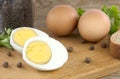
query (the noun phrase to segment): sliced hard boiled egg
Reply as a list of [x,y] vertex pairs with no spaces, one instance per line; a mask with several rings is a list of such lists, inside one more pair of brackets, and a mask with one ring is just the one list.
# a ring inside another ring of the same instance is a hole
[[17,28],[12,31],[10,38],[10,43],[13,48],[18,52],[22,53],[22,50],[25,42],[29,39],[33,37],[39,36],[42,37],[49,37],[47,34],[42,31],[39,30],[34,28],[26,27],[19,27],[21,28]]
[[52,38],[47,38],[35,37],[33,38],[32,38],[26,41],[24,45],[23,52],[23,60],[29,65],[34,68],[39,70],[48,71],[57,69],[61,67],[65,64],[68,59],[68,53],[66,49],[63,44],[62,44],[58,41]]

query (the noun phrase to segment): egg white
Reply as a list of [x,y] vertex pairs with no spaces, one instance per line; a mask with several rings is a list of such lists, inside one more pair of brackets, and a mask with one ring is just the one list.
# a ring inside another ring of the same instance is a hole
[[31,29],[31,30],[35,31],[38,36],[43,37],[49,37],[49,35],[44,32],[34,28],[28,27],[20,27],[15,29],[14,29],[11,34],[10,37],[10,43],[14,50],[15,50],[20,53],[22,53],[23,47],[15,43],[13,37],[14,33],[20,29],[25,28]]
[[[68,53],[66,49],[63,44],[62,44],[58,41],[52,38],[44,38],[38,37],[34,37],[26,41],[25,45],[24,43],[23,54],[23,59],[27,64],[36,69],[44,71],[48,71],[57,69],[63,66],[68,59]],[[37,64],[32,62],[27,58],[26,54],[26,50],[28,46],[31,42],[33,42],[34,41],[42,41],[46,43],[47,43],[51,50],[51,56],[52,54],[50,61],[49,59],[48,63],[44,64],[40,65],[42,64]]]

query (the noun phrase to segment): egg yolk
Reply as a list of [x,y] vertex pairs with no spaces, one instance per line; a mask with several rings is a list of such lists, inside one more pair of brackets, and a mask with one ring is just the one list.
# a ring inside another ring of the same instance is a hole
[[51,51],[48,45],[47,44],[47,43],[40,41],[33,41],[35,42],[31,42],[28,46],[26,50],[26,54],[28,59],[34,63],[39,64],[45,64],[46,63],[50,60],[51,56]]
[[31,38],[37,36],[36,32],[30,29],[26,28],[24,28],[17,30],[13,35],[13,39],[15,43],[21,46],[23,46],[25,42],[26,41]]

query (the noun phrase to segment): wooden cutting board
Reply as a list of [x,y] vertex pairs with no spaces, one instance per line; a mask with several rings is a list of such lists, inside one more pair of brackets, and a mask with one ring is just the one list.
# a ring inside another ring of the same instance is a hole
[[[112,58],[109,52],[109,48],[101,48],[101,42],[106,42],[109,40],[106,38],[97,43],[84,43],[86,44],[81,43],[81,39],[82,40],[79,34],[76,32],[66,37],[58,37],[53,35],[44,28],[39,28],[46,32],[52,37],[58,40],[65,45],[66,48],[70,46],[71,47],[73,47],[73,52],[69,53],[69,58],[67,62],[66,62],[64,66],[56,70],[47,72],[39,71],[35,69],[34,69],[29,66],[23,61],[22,56],[21,54],[15,51],[10,50],[5,48],[0,48],[0,79],[94,79],[99,78],[117,71],[120,70],[120,61],[116,59]],[[91,57],[92,60],[91,63],[88,64],[84,62],[84,61],[86,57]],[[5,68],[1,65],[6,61],[10,62],[9,63],[9,67],[7,68]],[[16,66],[18,62],[22,62],[23,63],[23,67],[21,68],[17,68]],[[89,51],[89,46],[93,44],[95,46],[95,50],[91,51],[90,49]],[[8,51],[11,51],[12,55],[11,57],[7,56]]]

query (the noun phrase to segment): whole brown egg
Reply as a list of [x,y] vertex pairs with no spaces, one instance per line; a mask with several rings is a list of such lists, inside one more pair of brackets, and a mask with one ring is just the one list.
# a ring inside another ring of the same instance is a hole
[[96,42],[102,39],[103,38],[109,33],[110,29],[110,20],[108,16],[102,11],[98,9],[91,9],[87,11],[80,17],[78,24],[78,27],[80,35],[86,40],[92,42]]
[[50,11],[47,16],[47,23],[46,21],[48,29],[53,33],[56,35],[60,36],[64,36],[69,34],[74,30],[77,25],[79,16],[78,15],[76,11],[72,6],[68,5],[58,5],[56,6],[50,10]]

